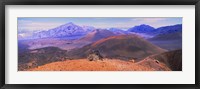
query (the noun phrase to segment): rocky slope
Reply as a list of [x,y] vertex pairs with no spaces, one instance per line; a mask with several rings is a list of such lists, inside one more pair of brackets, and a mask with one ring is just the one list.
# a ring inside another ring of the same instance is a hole
[[158,65],[157,68],[146,66],[144,66],[140,64],[135,63],[132,61],[125,61],[114,59],[105,59],[102,61],[91,61],[84,59],[80,59],[76,60],[68,60],[60,62],[56,62],[43,65],[44,66],[39,66],[36,68],[29,69],[26,71],[170,71],[170,69],[164,65]]

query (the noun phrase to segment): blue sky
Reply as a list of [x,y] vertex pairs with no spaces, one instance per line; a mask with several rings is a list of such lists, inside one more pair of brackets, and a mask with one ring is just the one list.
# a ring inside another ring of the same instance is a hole
[[54,17],[35,17],[31,18],[27,17],[19,17],[18,20],[18,30],[47,30],[53,28],[54,28],[63,24],[65,24],[71,22],[78,25],[83,26],[92,26],[98,28],[109,28],[113,27],[116,28],[127,29],[133,27],[137,25],[146,24],[156,28],[163,26],[165,26],[177,24],[182,24],[182,18],[176,17],[177,18],[169,17],[164,18],[157,17],[159,18],[150,17],[152,18],[144,17],[115,17],[117,18],[109,17],[77,17],[66,18]]

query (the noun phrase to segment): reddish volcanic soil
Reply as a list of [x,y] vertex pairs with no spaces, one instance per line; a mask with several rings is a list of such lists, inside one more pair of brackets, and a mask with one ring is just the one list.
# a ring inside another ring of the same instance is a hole
[[[164,65],[162,63],[159,67],[159,63],[158,65],[156,65],[156,68],[150,66],[146,66],[149,64],[147,63],[141,64],[141,62],[139,63],[135,63],[132,61],[125,61],[114,59],[105,59],[102,61],[90,61],[86,59],[78,59],[76,60],[68,60],[64,61],[56,62],[51,63],[40,66],[39,66],[36,68],[28,69],[28,71],[161,71],[159,70],[166,71],[170,71],[170,69]],[[155,67],[155,65],[156,64],[150,63],[153,64]],[[155,61],[154,63],[156,63]]]

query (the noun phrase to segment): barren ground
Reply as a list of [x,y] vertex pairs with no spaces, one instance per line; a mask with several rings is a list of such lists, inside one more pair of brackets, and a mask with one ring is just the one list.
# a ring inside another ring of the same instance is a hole
[[170,71],[170,69],[168,67],[161,63],[157,63],[150,59],[142,62],[134,63],[134,61],[126,61],[115,59],[104,59],[103,61],[97,60],[99,61],[90,61],[86,59],[78,59],[76,60],[70,60],[55,62],[43,65],[36,68],[28,69],[28,71],[161,71],[159,70],[166,71]]

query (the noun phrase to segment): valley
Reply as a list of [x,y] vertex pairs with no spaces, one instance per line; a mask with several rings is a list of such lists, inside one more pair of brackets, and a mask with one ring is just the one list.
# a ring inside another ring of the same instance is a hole
[[[30,35],[18,35],[18,71],[182,71],[182,25],[178,24],[177,25],[167,26],[156,28],[144,24],[132,27],[125,31],[118,28],[103,29],[97,28],[90,26],[86,26],[82,27],[70,22],[55,28],[44,31],[36,32],[31,35],[28,33],[26,33]],[[103,57],[103,61],[100,60],[90,61],[87,58],[94,50],[99,52],[99,54]]]

